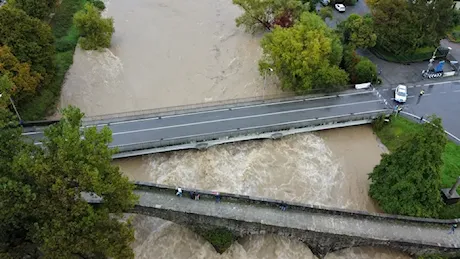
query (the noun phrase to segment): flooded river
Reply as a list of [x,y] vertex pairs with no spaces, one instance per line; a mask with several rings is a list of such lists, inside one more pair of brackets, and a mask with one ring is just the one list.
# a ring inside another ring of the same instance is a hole
[[[235,27],[234,20],[241,11],[228,0],[109,0],[104,15],[114,16],[116,30],[112,42],[112,48],[99,52],[87,52],[77,49],[62,91],[60,106],[76,105],[89,116],[165,107],[274,94],[280,93],[273,78],[269,77],[265,80],[258,73],[257,63],[260,56],[259,36],[250,35]],[[208,189],[359,210],[378,211],[367,195],[368,184],[367,175],[379,161],[384,148],[380,146],[369,127],[364,126],[318,132],[314,134],[301,134],[276,140],[252,141],[218,146],[202,151],[181,151],[114,161],[132,179],[203,189]],[[137,258],[310,258],[314,257],[306,245],[298,241],[274,235],[244,237],[236,242],[222,255],[217,254],[211,245],[199,236],[186,228],[160,219],[136,215],[134,221],[136,232],[136,241],[133,246]],[[398,252],[380,248],[354,248],[327,254],[328,258],[402,258],[408,256]]]

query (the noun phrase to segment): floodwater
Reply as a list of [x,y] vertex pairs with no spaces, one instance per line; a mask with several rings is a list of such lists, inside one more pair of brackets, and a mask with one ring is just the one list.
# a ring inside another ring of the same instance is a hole
[[[103,51],[83,51],[77,48],[74,58],[74,63],[69,71],[61,95],[60,108],[71,104],[77,106],[89,116],[226,100],[231,99],[280,94],[276,80],[269,76],[265,79],[259,75],[257,63],[261,53],[259,45],[260,36],[253,36],[235,27],[234,19],[240,14],[240,10],[227,0],[107,0],[105,15],[114,17],[116,31],[113,37],[111,48]],[[276,140],[252,141],[218,146],[202,151],[179,151],[121,160],[114,162],[132,179],[203,189],[208,189],[359,210],[378,211],[367,195],[368,184],[367,175],[378,162],[383,150],[368,126],[325,131],[313,134],[301,134]],[[314,258],[309,248],[299,241],[275,235],[249,236],[236,241],[223,255],[218,254],[209,243],[185,227],[156,218],[135,215],[136,240],[133,247],[137,258]],[[408,256],[399,252],[373,247],[369,248],[354,248],[327,254],[331,258],[403,258]]]
[[[199,151],[179,151],[125,159],[114,161],[130,179],[209,190],[228,192],[343,208],[379,212],[368,196],[368,185],[367,175],[380,160],[380,154],[387,151],[379,143],[369,126],[358,126],[290,136],[277,140],[251,141],[222,145]],[[159,219],[143,216],[135,216],[136,241],[133,246],[137,258],[312,258],[313,254],[306,245],[296,240],[274,235],[247,236],[237,241],[223,254],[219,255],[208,242],[185,227]],[[383,248],[366,247],[337,251],[326,256],[332,258],[408,258],[406,254]]]
[[267,76],[265,81],[258,73],[258,63],[261,53],[259,42],[260,36],[254,36],[235,26],[234,20],[241,11],[228,0],[108,0],[104,14],[114,17],[115,32],[112,39],[112,48],[102,51],[83,51],[77,48],[74,58],[74,62],[68,74],[63,88],[59,106],[63,107],[72,104],[81,108],[88,116],[193,104],[248,97],[276,95],[281,93],[273,77]]

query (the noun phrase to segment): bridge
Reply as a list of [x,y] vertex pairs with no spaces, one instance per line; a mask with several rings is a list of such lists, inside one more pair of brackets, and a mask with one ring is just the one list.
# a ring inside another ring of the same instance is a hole
[[[85,119],[84,127],[96,126],[98,129],[107,126],[113,131],[113,141],[109,147],[117,147],[119,152],[114,155],[114,159],[184,149],[202,149],[215,145],[247,140],[267,138],[275,139],[290,134],[370,123],[375,117],[388,112],[384,99],[374,90],[360,90],[331,95],[311,97],[294,97],[208,107],[152,113],[143,113],[131,115],[115,115]],[[30,127],[26,124],[23,135],[31,138],[36,144],[40,144],[43,137],[43,129],[35,126]]]
[[[206,238],[210,231],[215,234],[228,232],[232,234],[233,240],[246,235],[250,235],[272,233],[298,239],[307,244],[315,255],[323,257],[330,252],[346,248],[360,246],[383,246],[403,251],[415,256],[427,254],[442,254],[446,256],[460,256],[460,238],[457,234],[453,235],[447,234],[452,223],[459,223],[460,219],[448,220],[426,219],[392,215],[371,213],[303,204],[227,193],[219,193],[221,198],[220,202],[215,201],[216,192],[183,188],[183,197],[176,196],[174,187],[143,182],[136,182],[137,188],[135,192],[140,198],[132,212],[160,218],[184,225]],[[227,249],[208,237],[208,241],[221,253]],[[200,193],[200,200],[191,200],[188,192]],[[86,198],[93,203],[101,203],[98,198]],[[282,210],[279,206],[285,206],[286,210]]]

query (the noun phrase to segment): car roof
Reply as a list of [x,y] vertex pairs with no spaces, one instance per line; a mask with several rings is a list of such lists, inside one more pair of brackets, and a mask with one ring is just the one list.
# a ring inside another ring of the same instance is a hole
[[403,90],[407,90],[407,87],[404,85],[398,85],[398,87],[396,88]]

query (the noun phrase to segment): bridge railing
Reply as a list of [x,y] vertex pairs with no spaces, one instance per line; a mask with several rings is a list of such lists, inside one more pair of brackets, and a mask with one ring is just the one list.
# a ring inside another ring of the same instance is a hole
[[110,145],[110,147],[118,147],[118,153],[134,151],[185,144],[206,142],[226,138],[238,137],[247,135],[269,133],[279,131],[317,126],[363,120],[371,120],[383,114],[387,114],[391,113],[391,110],[385,109],[371,111],[346,114],[336,116],[312,118],[291,122],[243,128],[238,128],[224,131],[216,132],[203,133],[195,135],[174,138],[154,140],[147,142],[134,143],[119,145]]
[[350,92],[364,92],[369,90],[353,90],[354,85],[348,85],[343,87],[340,92],[327,92],[327,89],[316,89],[302,95],[297,94],[292,92],[288,93],[286,92],[278,94],[231,99],[200,103],[185,105],[166,107],[151,109],[127,112],[100,115],[88,116],[82,120],[88,124],[94,124],[94,122],[103,123],[116,121],[116,119],[127,120],[135,118],[136,119],[153,116],[158,116],[173,115],[185,113],[192,111],[210,110],[216,108],[221,108],[232,107],[236,105],[241,105],[259,103],[263,103],[287,100],[294,100],[324,96],[332,96]]
[[[200,194],[200,200],[206,199],[211,200],[215,200],[216,196],[219,195],[222,202],[230,201],[235,202],[239,202],[247,204],[254,204],[277,208],[283,205],[287,206],[291,210],[295,210],[314,213],[319,213],[344,216],[362,219],[375,219],[383,221],[402,221],[417,224],[439,224],[450,225],[456,223],[460,223],[460,219],[439,219],[415,217],[382,213],[375,213],[358,210],[346,209],[320,205],[300,203],[300,202],[289,201],[239,194],[217,191],[216,190],[210,191],[180,186],[186,197],[189,192]],[[147,191],[152,190],[156,190],[165,192],[169,192],[174,197],[178,187],[173,186],[141,181],[134,181],[133,184],[137,187],[134,189]],[[94,200],[94,202],[100,202],[100,200]]]

